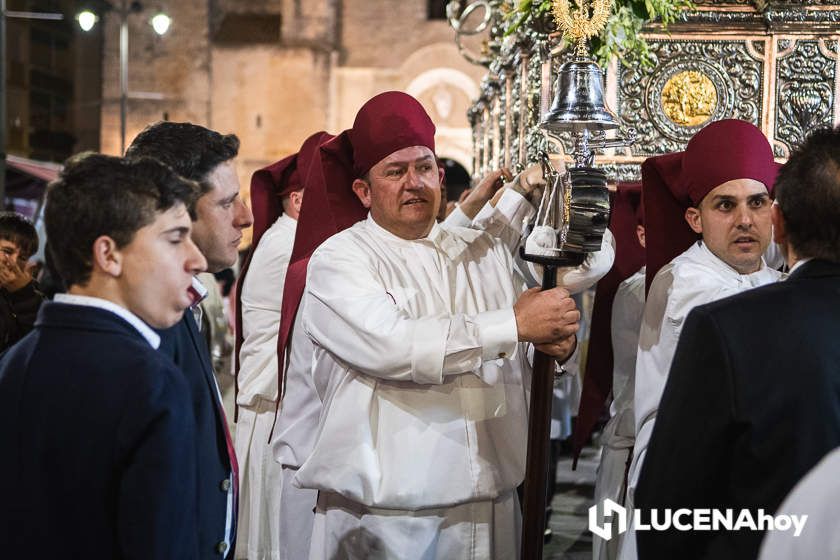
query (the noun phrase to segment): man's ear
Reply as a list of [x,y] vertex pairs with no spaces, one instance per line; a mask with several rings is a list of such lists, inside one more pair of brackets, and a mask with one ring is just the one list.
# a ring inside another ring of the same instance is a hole
[[122,271],[122,264],[123,256],[116,243],[111,237],[104,235],[99,237],[93,242],[92,251],[92,263],[94,270],[98,269],[107,274],[113,277],[118,277]]
[[440,185],[444,185],[445,170],[442,166],[438,165],[439,179],[439,183]]
[[290,195],[290,201],[296,213],[300,214],[299,213],[302,205],[302,201],[304,193],[304,188],[297,191],[293,191]]
[[779,205],[774,202],[771,206],[771,218],[773,226],[773,240],[778,244],[783,246],[787,243],[786,226],[784,216]]
[[638,224],[636,227],[636,233],[638,241],[642,248],[646,248],[645,230],[645,226]]
[[352,185],[352,189],[365,208],[371,208],[371,203],[370,191],[371,187],[370,184],[361,179],[355,179]]
[[685,212],[685,219],[689,226],[694,232],[698,234],[702,234],[703,229],[702,224],[701,214],[699,208],[693,207],[688,207]]

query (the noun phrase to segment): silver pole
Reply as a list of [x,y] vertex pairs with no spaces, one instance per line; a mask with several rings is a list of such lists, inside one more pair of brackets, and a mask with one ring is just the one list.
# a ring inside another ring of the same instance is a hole
[[120,40],[119,38],[120,57],[120,155],[124,155],[126,146],[127,97],[128,85],[128,19],[127,21],[128,11],[125,0],[123,0],[120,12]]

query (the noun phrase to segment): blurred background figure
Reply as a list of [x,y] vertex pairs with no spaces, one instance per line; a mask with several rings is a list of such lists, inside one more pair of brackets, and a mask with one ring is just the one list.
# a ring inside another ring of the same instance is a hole
[[33,278],[31,265],[29,260],[38,248],[38,236],[32,223],[26,218],[14,212],[1,212],[0,217],[0,352],[12,345],[29,332],[33,327],[38,310],[44,298]]

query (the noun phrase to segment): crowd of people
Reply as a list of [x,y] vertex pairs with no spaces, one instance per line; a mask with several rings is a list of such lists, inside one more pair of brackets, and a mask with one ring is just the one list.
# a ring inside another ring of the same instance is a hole
[[[577,337],[582,317],[574,296],[598,283],[618,257],[613,232],[578,266],[557,269],[557,288],[541,290],[542,267],[521,259],[520,251],[546,182],[540,166],[491,172],[447,213],[444,173],[435,154],[435,126],[418,101],[402,92],[384,92],[365,102],[347,131],[309,135],[298,152],[253,173],[250,208],[242,201],[235,165],[239,140],[191,123],[158,122],[136,136],[123,158],[87,153],[72,157],[48,189],[45,218],[51,268],[64,288],[47,302],[26,265],[38,244],[33,225],[13,213],[0,214],[0,306],[4,354],[0,355],[0,476],[10,484],[0,512],[4,554],[16,558],[519,559],[522,517],[517,489],[524,481],[532,368],[535,350],[551,356],[558,376],[584,351]],[[840,285],[840,129],[814,131],[779,169],[765,135],[751,123],[724,119],[697,132],[683,152],[650,158],[642,166],[642,184],[618,186],[638,226],[630,240],[644,248],[645,265],[620,285],[612,303],[613,388],[595,499],[609,498],[630,509],[728,508],[811,513],[810,526],[796,539],[760,531],[634,531],[594,540],[593,558],[839,558],[838,541],[825,533],[837,508],[821,498],[822,486],[837,495],[831,452],[840,442]],[[232,435],[215,374],[200,303],[209,291],[196,275],[223,271],[237,262],[244,229],[254,229],[235,289],[235,429]]]

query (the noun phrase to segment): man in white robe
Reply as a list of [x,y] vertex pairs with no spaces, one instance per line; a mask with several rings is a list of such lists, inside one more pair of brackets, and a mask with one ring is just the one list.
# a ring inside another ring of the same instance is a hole
[[367,219],[329,238],[311,255],[301,309],[302,327],[314,343],[313,380],[324,401],[317,440],[295,479],[303,486],[320,490],[310,558],[501,558],[518,556],[519,511],[515,491],[524,474],[529,368],[524,344],[530,342],[562,361],[572,352],[579,313],[565,290],[528,291],[512,277],[513,263],[508,247],[490,235],[470,229],[443,227],[435,223],[441,173],[434,161],[434,125],[413,97],[390,91],[373,98],[362,107],[352,129],[322,147],[322,155],[338,159],[350,152],[351,180],[342,186],[353,190],[370,213]]
[[[310,454],[318,434],[318,421],[322,408],[321,398],[326,392],[326,386],[316,387],[312,378],[313,344],[299,323],[302,313],[298,312],[291,335],[288,366],[286,370],[283,399],[275,425],[272,446],[275,460],[282,465],[284,490],[286,484]],[[487,232],[501,240],[512,254],[517,249],[524,228],[534,211],[527,198],[533,188],[541,181],[533,172],[537,168],[529,168],[502,189],[482,208],[471,222],[466,214],[453,212],[441,225],[448,227],[458,224],[450,218],[463,215],[462,221],[474,229]],[[558,276],[560,281],[569,283],[576,289],[586,289],[608,270],[615,255],[611,236],[606,234],[602,251],[589,256],[584,264],[574,269],[562,270]],[[311,530],[284,534],[285,549],[308,552]],[[301,519],[315,507],[315,500],[313,496],[311,506],[295,508],[283,507],[281,514]],[[483,179],[483,184],[503,175],[501,171],[492,173]],[[527,270],[531,275],[537,271]]]
[[[640,328],[645,301],[645,269],[643,265],[639,270],[619,284],[613,299],[610,327],[613,356],[613,379],[612,388],[613,398],[610,408],[610,419],[605,426],[601,437],[602,453],[595,486],[595,503],[600,504],[608,498],[619,504],[625,503],[625,478],[635,439],[635,428],[633,411],[636,359]],[[619,189],[624,188],[629,205],[634,205],[633,211],[636,218],[635,240],[641,247],[645,248],[645,232],[641,202],[641,190],[637,185],[629,186],[619,185]],[[614,529],[612,539],[606,540],[593,533],[593,560],[614,560],[617,556],[623,536]],[[600,518],[603,522],[603,510],[599,510]]]
[[[287,349],[288,359],[281,405],[275,423],[271,445],[273,458],[281,472],[279,486],[282,499],[278,517],[281,530],[280,540],[282,548],[287,554],[281,558],[304,558],[308,555],[316,502],[315,490],[297,488],[291,482],[299,468],[310,454],[317,436],[319,420],[322,408],[321,395],[326,389],[316,390],[311,373],[314,350],[312,342],[300,325],[301,311],[296,317]],[[464,211],[456,209],[443,223],[458,225],[457,219],[478,229],[489,231],[506,239],[513,236],[510,232],[517,228],[521,231],[521,226],[533,213],[532,207],[520,193],[511,189],[502,195],[495,205],[488,203],[478,214],[472,222]],[[302,496],[300,500],[292,500],[289,496]],[[492,173],[490,179],[495,180]]]
[[[695,559],[734,560],[758,557],[764,532],[790,529],[791,519],[768,523],[766,515],[775,513],[795,484],[828,453],[840,445],[840,353],[836,333],[840,331],[840,139],[840,129],[821,128],[811,133],[790,155],[774,184],[775,200],[770,209],[776,237],[791,272],[784,282],[776,282],[694,308],[685,320],[635,494],[636,504],[645,511],[720,510],[751,514],[756,523],[745,529],[742,515],[732,530],[686,531],[675,528],[637,533],[639,557],[646,560]],[[824,554],[793,555],[784,558],[830,558]],[[818,522],[812,537],[827,539]]]
[[[766,137],[752,124],[736,120],[725,120],[710,124],[693,137],[684,152],[651,158],[643,164],[643,192],[647,223],[647,276],[655,274],[647,295],[637,354],[634,405],[636,439],[629,473],[626,505],[632,509],[633,497],[678,339],[686,316],[694,307],[779,280],[782,274],[767,267],[762,257],[770,241],[771,229],[769,191],[772,187],[778,168]],[[667,231],[657,228],[656,216],[678,217],[682,209],[686,226]],[[634,531],[629,530],[621,544],[620,559],[629,560],[637,557]],[[691,235],[702,237],[657,271],[657,263],[683,248],[678,245]],[[655,238],[660,243],[652,252],[651,245]]]
[[[255,215],[254,248],[240,277],[238,344],[237,400],[238,414],[235,443],[241,471],[239,512],[240,537],[237,543],[236,558],[255,560],[294,560],[307,552],[294,549],[296,535],[311,532],[311,520],[298,514],[299,510],[311,512],[315,499],[315,491],[292,487],[282,475],[281,465],[275,462],[268,444],[277,409],[279,364],[277,345],[286,272],[290,259],[309,165],[318,146],[333,136],[319,131],[306,139],[299,152],[255,173],[252,182],[252,203]],[[283,211],[266,230],[267,225],[279,209],[278,202]],[[284,515],[290,510],[296,515]]]

